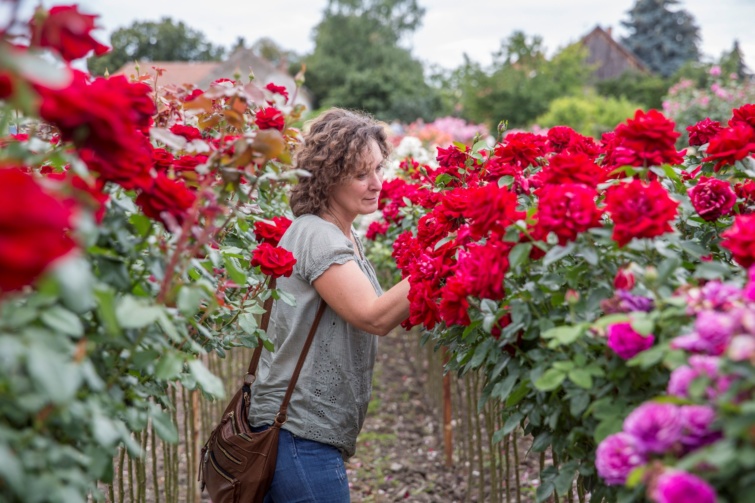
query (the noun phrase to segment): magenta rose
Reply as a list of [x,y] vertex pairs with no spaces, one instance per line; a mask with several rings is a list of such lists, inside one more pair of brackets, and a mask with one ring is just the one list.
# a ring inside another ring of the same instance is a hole
[[693,450],[716,441],[721,437],[721,432],[712,427],[716,414],[712,407],[704,405],[689,405],[680,407],[680,412],[683,425],[683,431],[681,441],[687,450]]
[[633,330],[629,321],[622,323],[616,323],[609,326],[607,330],[608,338],[607,345],[621,358],[625,360],[629,359],[635,356],[639,353],[649,348],[653,345],[655,338],[653,334],[644,336]]
[[637,439],[642,452],[649,452],[663,454],[680,441],[684,425],[682,421],[680,410],[676,405],[666,403],[646,402],[631,412],[624,422],[624,431]]
[[729,215],[736,201],[737,197],[729,182],[715,178],[711,178],[702,176],[697,185],[689,189],[688,193],[695,209],[702,219],[709,221],[713,221],[722,216]]
[[616,433],[605,438],[599,445],[596,452],[596,468],[600,477],[609,485],[622,485],[626,482],[626,478],[633,469],[644,464],[646,459],[640,448],[639,444],[636,438],[626,433]]
[[649,496],[654,503],[716,503],[716,495],[715,491],[708,483],[697,477],[686,472],[678,471],[667,471],[657,479],[656,483]]

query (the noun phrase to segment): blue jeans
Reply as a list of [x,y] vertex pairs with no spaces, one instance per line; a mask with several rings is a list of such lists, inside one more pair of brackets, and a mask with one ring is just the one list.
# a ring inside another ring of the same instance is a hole
[[[344,461],[339,450],[329,445],[295,436],[285,429],[280,430],[276,468],[271,487],[263,503],[350,503],[350,494]],[[256,431],[263,430],[267,427],[259,427]]]

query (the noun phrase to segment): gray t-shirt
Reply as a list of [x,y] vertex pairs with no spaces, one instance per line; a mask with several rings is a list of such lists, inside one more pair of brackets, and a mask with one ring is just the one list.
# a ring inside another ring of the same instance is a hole
[[[341,450],[344,459],[354,455],[357,436],[363,424],[371,394],[372,375],[377,347],[377,337],[348,324],[328,306],[321,320],[288,407],[288,419],[283,428],[297,436],[335,446]],[[333,224],[315,215],[303,215],[295,219],[280,241],[280,246],[292,252],[297,261],[290,278],[278,278],[277,287],[294,296],[297,305],[293,307],[280,300],[274,302],[268,334],[276,349],[273,353],[263,350],[257,374],[258,380],[253,384],[249,421],[253,427],[271,424],[279,408],[317,311],[320,299],[312,283],[332,265],[354,260],[369,279],[378,295],[382,294],[374,269],[364,257],[361,241],[356,238],[360,253],[356,255],[352,242]]]

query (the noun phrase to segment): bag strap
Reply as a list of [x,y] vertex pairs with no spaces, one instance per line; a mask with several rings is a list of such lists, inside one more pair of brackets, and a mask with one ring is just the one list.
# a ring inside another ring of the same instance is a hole
[[[297,382],[306,357],[311,346],[318,326],[327,306],[324,300],[320,299],[318,310],[309,332],[291,379],[279,411],[275,418],[276,425],[281,426],[287,419],[287,407]],[[263,345],[259,344],[255,349],[249,365],[247,373],[244,380],[245,385],[250,386],[256,379],[256,373],[258,364],[262,353]],[[262,317],[260,327],[267,332],[272,309],[273,299],[272,294],[264,303],[265,312]],[[273,277],[268,285],[271,290],[276,287],[276,281]]]

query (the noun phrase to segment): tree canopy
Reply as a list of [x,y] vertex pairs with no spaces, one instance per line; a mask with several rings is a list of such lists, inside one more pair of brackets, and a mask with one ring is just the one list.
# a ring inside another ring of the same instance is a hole
[[622,39],[622,43],[629,49],[653,71],[667,77],[673,74],[687,62],[699,60],[700,54],[699,47],[700,40],[699,29],[692,15],[683,9],[671,10],[671,7],[678,4],[678,0],[637,0],[633,8],[627,12],[629,16],[628,21],[622,21],[622,25],[629,29],[630,34]]
[[128,26],[114,31],[111,37],[112,51],[102,56],[92,56],[87,61],[88,69],[92,74],[101,75],[107,71],[114,72],[126,63],[137,60],[156,61],[211,61],[218,60],[223,56],[225,49],[220,46],[216,46],[206,40],[205,35],[199,31],[189,27],[181,21],[176,22],[167,16],[158,21],[138,21]]
[[307,59],[307,86],[315,96],[319,107],[338,106],[365,110],[384,120],[398,120],[410,122],[418,118],[432,119],[440,103],[438,95],[425,81],[423,65],[412,57],[410,51],[400,45],[401,39],[412,33],[420,24],[424,11],[415,0],[330,0],[324,12],[324,17],[315,29],[315,50]]

